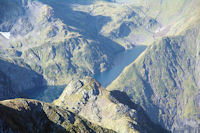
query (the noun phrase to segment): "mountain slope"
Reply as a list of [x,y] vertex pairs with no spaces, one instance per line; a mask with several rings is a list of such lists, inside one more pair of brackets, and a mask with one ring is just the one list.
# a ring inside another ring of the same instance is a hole
[[[103,25],[101,29],[97,27],[95,29],[100,29],[99,32],[101,35],[105,36],[118,43],[126,48],[131,48],[135,45],[150,45],[156,40],[164,36],[171,35],[175,35],[179,33],[184,30],[187,26],[199,16],[199,6],[200,2],[197,0],[167,0],[169,1],[161,0],[136,0],[132,1],[132,0],[127,1],[121,0],[116,0],[111,2],[107,2],[99,0],[91,4],[78,4],[74,4],[73,8],[75,11],[79,11],[90,14],[93,16],[99,16],[101,15],[110,18],[110,21]],[[100,22],[105,21],[102,18],[96,25]],[[86,27],[88,25],[82,25]]]
[[[200,30],[200,0],[85,0],[0,0],[0,100],[19,97],[30,97],[50,102],[56,99],[60,94],[66,84],[70,83],[55,104],[63,107],[67,107],[90,120],[96,124],[122,132],[140,132],[144,131],[149,132],[158,132],[163,129],[152,123],[154,122],[173,132],[181,132],[185,131],[199,132],[200,100],[199,58]],[[114,59],[117,54],[122,51],[133,48],[138,45],[149,45],[146,50],[137,60],[127,67],[117,79],[108,87],[108,91],[101,87],[99,83],[90,78],[83,79],[87,76],[95,77],[96,74],[111,69],[114,64]],[[105,114],[109,114],[110,120]],[[76,82],[75,79],[81,79]],[[128,99],[127,95],[132,99]]]
[[134,101],[142,106],[149,115],[153,121],[160,123],[167,128],[175,132],[181,132],[185,130],[189,130],[192,132],[198,131],[199,127],[199,116],[200,112],[199,99],[199,55],[200,24],[198,20],[184,32],[177,36],[163,38],[163,39],[154,43],[153,45],[149,46],[148,50],[134,63],[127,67],[124,71],[108,88],[108,90],[114,90],[116,89],[125,91],[130,97]]
[[[10,59],[15,61],[19,60],[30,67],[34,71],[41,75],[44,79],[42,84],[45,86],[44,92],[41,93],[40,98],[47,101],[51,101],[59,96],[57,95],[49,99],[43,98],[43,96],[52,95],[58,90],[62,90],[62,87],[56,87],[65,85],[73,79],[88,76],[94,76],[94,75],[112,68],[114,59],[117,53],[125,49],[132,48],[136,45],[148,45],[158,38],[168,35],[173,35],[177,34],[188,26],[191,22],[195,20],[195,16],[198,16],[198,0],[193,0],[189,1],[185,0],[167,1],[159,0],[143,1],[139,0],[135,1],[128,1],[128,5],[126,1],[90,1],[92,0],[84,1],[80,0],[72,1],[60,0],[59,2],[55,0],[42,0],[38,1],[32,0],[2,0],[0,6],[0,32],[10,33],[10,38],[0,38],[0,56],[6,58],[6,60]],[[7,9],[13,9],[8,11]]]
[[58,99],[54,101],[54,104],[62,107],[71,109],[80,115],[84,117],[92,122],[102,126],[106,128],[114,130],[114,131],[123,133],[124,132],[168,132],[163,129],[149,120],[149,119],[142,109],[131,101],[125,93],[118,91],[109,92],[104,89],[98,82],[91,78],[87,77],[87,78],[80,80],[75,81],[71,81],[65,89],[62,94]]
[[16,93],[12,90],[10,86],[9,87],[10,82],[9,78],[2,72],[0,70],[0,100],[10,99],[11,98],[18,97]]
[[88,132],[86,133],[95,132],[105,132],[110,133],[114,132],[114,131],[103,128],[99,126],[95,125],[73,113],[68,110],[55,106],[51,104],[40,102],[35,100],[21,99],[13,99],[15,100],[10,100],[0,101],[0,132],[5,132],[3,133],[9,132],[16,133],[20,132],[21,133],[39,133],[44,132],[53,133],[58,132],[56,133],[65,132]]
[[[18,58],[14,59],[6,57],[0,57],[0,70],[1,74],[0,75],[1,79],[0,86],[1,84],[0,90],[2,93],[0,94],[0,98],[1,100],[4,99],[22,97],[29,97],[31,93],[39,91],[44,85],[45,81],[43,78],[43,76],[32,70],[28,64],[24,63],[24,61]],[[12,52],[15,53],[15,51]]]
[[[67,84],[71,79],[78,77],[82,77],[86,75],[90,75],[92,76],[96,73],[106,70],[112,66],[112,59],[115,53],[124,50],[124,48],[118,44],[105,37],[96,35],[97,37],[92,37],[88,35],[82,30],[77,27],[69,24],[67,20],[70,15],[74,14],[78,15],[78,13],[72,10],[70,3],[66,3],[65,6],[66,11],[69,11],[69,14],[65,14],[61,11],[60,13],[64,14],[65,19],[60,18],[56,12],[58,8],[55,7],[55,9],[46,3],[42,1],[26,0],[20,1],[2,0],[1,5],[0,30],[2,32],[9,32],[11,36],[9,39],[1,39],[0,44],[0,56],[4,58],[8,61],[12,60],[12,61],[17,62],[19,59],[23,64],[27,64],[30,68],[30,69],[43,76],[44,79],[42,84],[47,86],[58,86]],[[96,18],[89,15],[80,13],[79,17],[80,16],[86,16],[92,19]],[[8,11],[5,10],[11,8],[9,9],[13,9]],[[52,91],[47,89],[49,93]]]

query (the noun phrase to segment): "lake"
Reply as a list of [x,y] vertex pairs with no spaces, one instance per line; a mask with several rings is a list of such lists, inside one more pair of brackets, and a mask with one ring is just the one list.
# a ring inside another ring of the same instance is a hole
[[132,49],[128,50],[126,50],[117,54],[113,60],[114,64],[114,66],[110,69],[101,73],[95,75],[94,78],[101,83],[102,86],[107,87],[111,82],[117,78],[126,66],[127,66],[137,59],[137,58],[146,48],[146,46],[137,46]]

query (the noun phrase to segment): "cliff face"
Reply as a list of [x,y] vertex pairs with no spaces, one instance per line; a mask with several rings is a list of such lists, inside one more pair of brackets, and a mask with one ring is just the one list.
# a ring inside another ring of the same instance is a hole
[[125,93],[119,91],[115,91],[109,92],[102,87],[98,82],[91,78],[87,77],[87,78],[80,80],[75,81],[71,81],[69,85],[65,89],[59,99],[55,100],[53,104],[60,106],[64,108],[68,108],[72,110],[78,114],[84,117],[92,122],[102,126],[113,130],[117,132],[168,132],[163,129],[151,121],[140,107],[133,103]]
[[114,131],[103,128],[97,125],[95,125],[79,116],[77,114],[73,113],[70,111],[51,104],[40,102],[35,100],[21,99],[15,99],[13,100],[9,100],[1,101],[0,104],[0,132],[7,133],[28,133],[26,132],[33,133],[37,133],[46,132],[50,133],[71,132],[99,132],[114,133]]

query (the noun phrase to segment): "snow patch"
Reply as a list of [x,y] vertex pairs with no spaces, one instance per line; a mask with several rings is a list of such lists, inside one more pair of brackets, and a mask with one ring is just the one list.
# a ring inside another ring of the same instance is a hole
[[4,36],[5,38],[10,39],[10,32],[0,32],[0,34]]

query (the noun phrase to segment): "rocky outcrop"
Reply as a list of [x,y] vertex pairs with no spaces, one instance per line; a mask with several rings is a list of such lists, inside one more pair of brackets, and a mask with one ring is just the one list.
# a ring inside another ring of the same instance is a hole
[[95,80],[89,77],[88,77],[81,80],[71,81],[65,89],[62,94],[58,99],[53,102],[56,105],[64,108],[68,108],[87,119],[94,123],[98,124],[106,128],[111,129],[117,132],[156,132],[160,131],[163,132],[167,132],[160,127],[151,122],[139,106],[135,105],[128,97],[126,94],[118,91],[109,92],[104,88]]
[[37,133],[46,132],[51,133],[72,132],[84,132],[88,133],[95,132],[99,132],[113,133],[114,131],[103,128],[88,121],[74,113],[70,111],[54,105],[34,100],[24,99],[13,99],[15,100],[10,100],[0,101],[0,132],[3,133]]

